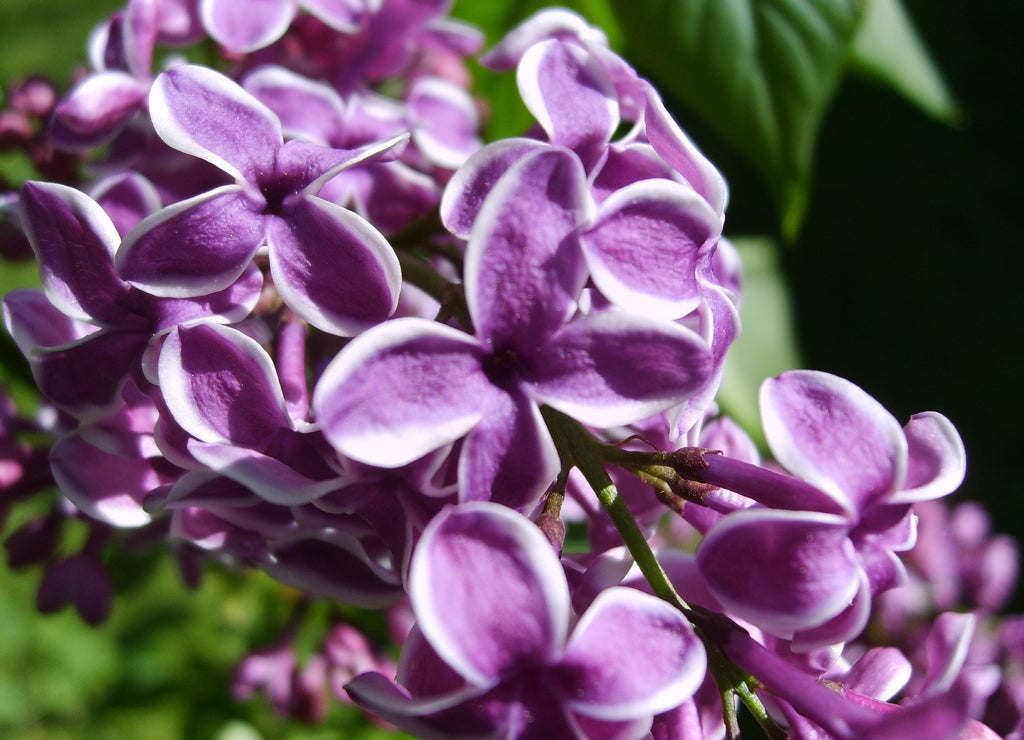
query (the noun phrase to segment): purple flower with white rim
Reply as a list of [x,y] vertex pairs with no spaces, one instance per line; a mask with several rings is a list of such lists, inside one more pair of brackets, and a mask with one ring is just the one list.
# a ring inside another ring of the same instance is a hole
[[572,320],[587,275],[578,243],[578,227],[588,209],[583,171],[576,156],[562,148],[546,147],[519,160],[499,182],[481,210],[466,250],[465,289],[475,337],[439,323],[414,318],[393,320],[354,339],[326,369],[314,393],[315,417],[330,442],[345,456],[379,467],[399,467],[468,433],[460,457],[459,478],[462,500],[495,500],[528,513],[558,472],[559,463],[554,444],[540,417],[539,406],[545,403],[587,424],[605,428],[635,421],[676,405],[702,389],[711,371],[708,347],[694,332],[676,324],[622,311],[608,311]]
[[[5,297],[5,313],[10,330],[31,362],[39,387],[56,405],[83,420],[106,415],[121,405],[119,390],[131,374],[138,371],[141,357],[152,337],[178,324],[207,319],[227,322],[243,319],[254,307],[262,285],[262,275],[253,267],[245,265],[237,280],[212,294],[178,298],[154,297],[122,281],[114,271],[114,262],[122,246],[117,228],[100,205],[82,192],[56,183],[28,182],[21,195],[22,220],[38,260],[46,300],[71,321],[58,320],[51,308],[40,311],[38,296],[31,291],[17,291]],[[85,333],[89,324],[99,329]]]
[[164,208],[141,222],[126,238],[117,256],[118,271],[126,280],[157,296],[186,297],[214,292],[234,282],[264,244],[268,245],[270,268],[276,288],[287,305],[316,328],[347,337],[387,318],[396,308],[401,279],[397,257],[383,236],[363,217],[315,196],[321,185],[343,169],[389,152],[406,140],[402,136],[354,150],[329,149],[298,140],[283,141],[280,121],[269,109],[227,77],[205,67],[182,64],[160,75],[152,87],[149,104],[155,130],[169,146],[207,161],[235,177],[237,181]]
[[247,53],[266,47],[281,38],[290,26],[300,7],[309,12],[329,26],[339,31],[355,31],[358,27],[358,20],[363,11],[362,4],[353,0],[251,0],[241,3],[231,0],[199,0],[199,15],[203,25],[211,37],[231,51]]
[[864,628],[873,596],[904,581],[905,569],[895,553],[912,547],[915,533],[911,504],[951,494],[963,479],[966,462],[962,443],[953,425],[939,413],[927,412],[915,415],[903,429],[877,401],[848,381],[820,371],[792,371],[766,381],[761,390],[761,409],[768,443],[777,461],[796,476],[792,478],[716,455],[705,455],[708,466],[700,478],[765,504],[729,513],[709,530],[697,551],[698,564],[716,597],[729,611],[776,636],[794,639],[794,649],[805,650],[850,639]]
[[569,635],[571,615],[569,592],[560,563],[540,530],[522,515],[496,504],[481,502],[445,509],[426,528],[413,556],[408,590],[418,623],[403,651],[396,682],[376,673],[363,673],[345,687],[356,702],[418,737],[592,738],[596,737],[641,738],[648,732],[653,716],[686,701],[703,681],[707,664],[705,650],[683,615],[665,602],[630,588],[611,588],[602,593],[580,617]]
[[317,430],[305,420],[292,418],[272,359],[256,341],[233,328],[205,323],[174,328],[163,343],[158,360],[158,381],[164,402],[178,425],[192,436],[186,448],[196,459],[213,470],[245,486],[265,500],[282,505],[304,504],[339,486],[342,475],[324,459],[333,452],[323,442]]
[[129,0],[125,10],[113,16],[93,33],[89,43],[90,60],[95,71],[79,81],[66,97],[57,104],[50,122],[50,134],[58,148],[87,149],[103,143],[114,137],[135,114],[144,109],[146,97],[152,81],[152,58],[159,31],[161,2],[157,0]]

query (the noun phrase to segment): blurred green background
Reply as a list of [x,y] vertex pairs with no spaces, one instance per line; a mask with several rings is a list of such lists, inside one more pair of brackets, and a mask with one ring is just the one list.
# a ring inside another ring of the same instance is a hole
[[[955,127],[935,120],[893,92],[855,75],[844,80],[826,109],[818,140],[806,217],[796,240],[784,246],[757,250],[757,244],[784,244],[776,196],[753,165],[682,101],[665,92],[681,124],[725,174],[732,192],[726,227],[729,236],[748,237],[752,290],[746,314],[747,350],[732,373],[748,395],[755,375],[784,369],[791,360],[784,335],[759,333],[759,323],[786,312],[783,302],[757,303],[780,294],[773,265],[778,265],[788,290],[801,365],[844,375],[872,393],[902,421],[919,410],[939,410],[951,418],[964,436],[969,456],[969,476],[958,498],[982,499],[993,513],[997,530],[1024,537],[1024,509],[1015,467],[1024,401],[1021,365],[1024,331],[1018,238],[1024,229],[1019,182],[1024,161],[1020,36],[1024,28],[1024,6],[1010,2],[991,7],[965,0],[906,0],[905,5],[963,113]],[[41,617],[32,608],[39,572],[0,573],[0,738],[188,738],[226,740],[287,737],[338,738],[381,736],[378,730],[355,730],[358,716],[340,709],[318,730],[277,718],[264,699],[235,703],[228,690],[235,663],[250,646],[268,644],[286,618],[282,590],[257,575],[240,578],[214,569],[199,592],[182,589],[167,559],[127,556],[114,564],[119,590],[112,620],[97,629],[84,626],[73,612]],[[0,82],[41,70],[66,83],[83,55],[87,29],[121,2],[66,0],[0,0]],[[642,33],[617,28],[613,11],[625,3],[582,1],[592,20],[607,24],[612,43],[664,91],[677,89],[672,80],[702,70],[684,66],[661,46],[652,54]],[[485,26],[491,40],[541,3],[464,0],[455,11]],[[1,266],[4,288],[32,280],[32,272]],[[665,2],[631,0],[638,19],[659,9]],[[1019,591],[1015,609],[1024,610]]]

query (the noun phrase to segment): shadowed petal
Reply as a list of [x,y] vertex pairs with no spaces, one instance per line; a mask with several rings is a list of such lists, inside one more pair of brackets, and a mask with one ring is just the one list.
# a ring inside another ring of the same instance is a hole
[[703,646],[681,612],[662,600],[634,589],[615,587],[602,592],[584,614],[574,629],[556,673],[564,679],[564,690],[567,704],[580,714],[601,719],[623,721],[667,711],[693,695],[704,679],[707,661]]
[[87,195],[73,188],[55,183],[27,182],[21,194],[22,215],[28,237],[39,262],[43,286],[51,302],[70,317],[86,320],[95,320],[108,325],[122,323],[127,287],[113,271],[113,255],[121,239],[112,222],[99,204]]
[[472,337],[443,325],[416,318],[394,319],[354,338],[325,370],[314,392],[313,409],[327,439],[340,453],[367,464],[383,467],[400,467],[464,435],[481,419],[487,398],[493,391],[481,367],[484,354]]
[[401,273],[397,257],[387,240],[365,219],[349,210],[316,197],[290,199],[286,217],[268,219],[268,230],[271,268],[277,288],[285,302],[312,325],[333,334],[351,336],[387,319],[395,310],[401,285]]
[[848,522],[841,517],[819,513],[748,509],[729,514],[713,526],[696,551],[698,566],[715,596],[731,613],[777,636],[788,637],[794,632],[819,626],[835,616],[848,605],[861,584],[861,572],[854,548],[848,537]]
[[52,305],[43,290],[32,288],[23,288],[10,291],[3,298],[4,325],[23,355],[29,357],[35,347],[57,347],[75,342],[97,331],[95,326],[70,318]]
[[607,427],[636,421],[680,403],[702,387],[711,375],[712,365],[709,349],[696,334],[674,323],[654,320],[624,312],[608,311],[571,322],[553,336],[537,358],[527,386],[530,393],[540,400],[589,425]]
[[269,65],[255,69],[244,78],[243,87],[271,109],[280,119],[284,133],[289,137],[300,136],[322,145],[327,145],[341,136],[344,104],[339,94],[329,85],[305,77],[283,67]]
[[585,233],[581,241],[592,278],[601,292],[614,303],[647,315],[671,320],[685,315],[700,305],[702,294],[696,273],[709,241],[720,235],[721,221],[703,199],[689,187],[664,179],[651,179],[631,184],[615,192],[602,204],[595,222]]
[[459,482],[461,501],[491,500],[531,516],[547,488],[556,477],[560,466],[556,449],[535,403],[519,391],[507,393],[493,388],[489,394],[480,420],[467,437],[459,460]]
[[139,109],[147,94],[147,87],[129,74],[119,71],[108,71],[86,76],[55,108],[50,126],[50,134],[55,142],[63,148],[75,150],[89,149],[112,139]]
[[342,483],[340,478],[325,480],[314,480],[297,471],[286,463],[257,451],[235,446],[190,441],[188,448],[196,460],[225,477],[241,484],[264,500],[283,506],[294,506],[311,502],[340,487]]
[[909,462],[906,487],[890,498],[893,502],[908,503],[941,497],[956,490],[963,481],[966,471],[966,452],[959,434],[951,422],[944,416],[935,412],[923,412],[913,416],[904,429],[909,445]]
[[78,434],[71,434],[58,441],[50,451],[50,462],[55,479],[62,492],[76,507],[89,516],[117,527],[137,527],[149,523],[150,515],[141,507],[145,495],[165,481],[154,469],[149,460],[139,457],[126,457],[108,453],[87,442]]
[[158,364],[159,382],[164,399],[175,420],[182,428],[201,441],[228,444],[255,445],[280,428],[290,426],[283,395],[272,360],[256,341],[234,329],[209,323],[173,329],[163,343]]
[[264,240],[264,218],[236,185],[227,185],[174,204],[146,218],[126,236],[115,258],[118,273],[127,281],[147,292],[163,297],[184,298],[208,295],[227,288],[239,278]]
[[208,33],[219,43],[236,52],[251,52],[269,45],[281,37],[290,25],[295,12],[295,6],[292,0],[249,0],[243,3],[232,0],[201,0],[199,7],[201,20]]
[[101,330],[68,345],[37,350],[29,357],[35,381],[47,399],[82,421],[103,417],[122,405],[120,391],[132,371],[137,367],[150,337],[148,333]]
[[487,344],[494,340],[498,345],[535,344],[561,326],[575,311],[577,298],[587,276],[578,244],[577,227],[587,217],[589,204],[583,171],[578,158],[569,150],[550,147],[523,156],[503,175],[486,199],[474,225],[466,250],[465,267],[466,299],[478,334]]
[[698,149],[672,118],[658,94],[652,86],[645,84],[646,104],[644,115],[645,130],[648,139],[659,155],[675,169],[708,203],[716,213],[723,214],[728,198],[727,186],[721,174]]
[[530,152],[548,148],[545,143],[533,139],[519,138],[508,138],[492,143],[475,153],[454,173],[443,194],[440,207],[440,214],[445,227],[458,237],[468,239],[474,223],[486,197],[490,193],[501,176],[517,161]]
[[544,129],[552,143],[568,147],[578,154],[586,170],[590,172],[604,155],[607,144],[619,123],[619,114],[614,86],[600,63],[584,48],[574,43],[565,43],[555,38],[532,45],[524,54],[517,68],[517,81],[523,101]]
[[[159,76],[154,83],[149,98],[149,108],[154,127],[160,137],[173,148],[208,161],[240,180],[253,181],[258,173],[273,171],[275,151],[283,144],[280,122],[270,110],[229,78],[209,68],[197,65],[177,65]],[[254,3],[241,4],[228,0],[217,3],[240,9],[250,15]],[[288,5],[284,0],[263,0],[272,4]]]
[[895,419],[873,398],[849,381],[823,372],[802,370],[788,372],[764,382],[760,394],[762,415],[766,437],[776,460],[788,470],[831,495],[852,513],[862,511],[871,500],[898,490],[905,477],[907,465],[907,439]]
[[503,506],[482,501],[443,510],[423,532],[410,566],[408,589],[421,631],[445,662],[474,685],[485,686],[497,683],[502,673],[520,664],[531,665],[553,661],[564,640],[569,617],[569,594],[562,568],[547,539],[531,521]]

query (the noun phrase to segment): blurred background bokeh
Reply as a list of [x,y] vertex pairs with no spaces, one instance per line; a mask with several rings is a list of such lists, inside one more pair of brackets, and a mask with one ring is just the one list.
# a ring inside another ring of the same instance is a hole
[[[1024,74],[1019,42],[1024,26],[1024,5],[956,0],[907,0],[903,3],[959,105],[959,119],[954,125],[930,117],[900,96],[862,77],[848,76],[829,105],[819,133],[806,217],[796,239],[785,240],[770,190],[755,168],[693,111],[666,93],[681,124],[725,174],[732,191],[726,226],[729,236],[770,239],[770,253],[752,252],[779,266],[788,292],[801,364],[848,377],[880,400],[902,421],[919,410],[941,410],[959,427],[969,453],[968,478],[957,498],[981,499],[993,514],[996,530],[1024,538],[1024,495],[1015,473],[1024,412],[1024,317],[1018,240],[1024,230],[1020,179],[1024,161]],[[265,700],[234,701],[229,684],[237,660],[253,645],[269,644],[287,617],[281,589],[258,575],[241,578],[212,569],[199,591],[186,592],[167,558],[126,553],[112,563],[119,591],[110,622],[89,628],[71,611],[40,617],[33,608],[38,572],[0,570],[0,738],[215,738],[223,740],[287,737],[318,738],[382,737],[379,729],[357,729],[359,715],[338,709],[320,730],[278,719]],[[31,73],[43,73],[65,86],[83,60],[86,35],[93,24],[122,3],[109,0],[0,0],[0,86]],[[608,29],[612,44],[665,91],[675,75],[701,75],[701,69],[681,68],[672,55],[631,54],[641,41],[616,27]],[[485,26],[490,42],[541,3],[464,0],[455,11]],[[11,343],[1,344],[4,383],[23,387],[26,372]],[[32,283],[35,269],[0,264],[0,290]],[[752,321],[778,307],[747,304]],[[638,13],[660,3],[631,0]],[[17,165],[0,160],[0,171],[16,175]],[[1018,588],[1015,609],[1024,612],[1024,597]],[[626,5],[588,2],[588,8]],[[612,12],[593,21],[615,21]]]

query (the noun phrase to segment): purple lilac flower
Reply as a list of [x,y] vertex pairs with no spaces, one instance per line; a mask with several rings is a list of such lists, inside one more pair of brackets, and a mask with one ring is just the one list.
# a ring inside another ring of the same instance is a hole
[[539,415],[539,405],[545,403],[594,426],[607,427],[640,419],[683,401],[702,387],[709,374],[709,353],[702,339],[679,325],[624,312],[606,312],[573,319],[586,274],[577,242],[578,226],[587,206],[583,171],[569,151],[550,147],[523,158],[501,179],[485,203],[467,247],[465,286],[475,337],[442,324],[411,318],[389,322],[353,340],[325,372],[313,394],[316,417],[329,441],[344,455],[375,466],[398,467],[468,433],[461,454],[459,478],[462,500],[492,499],[525,511],[531,511],[558,470],[557,454]]
[[492,503],[482,502],[449,508],[437,516],[422,536],[411,565],[409,591],[418,624],[404,649],[396,683],[377,673],[362,674],[346,686],[354,701],[421,738],[496,736],[524,738],[561,737],[641,737],[648,732],[653,716],[687,700],[705,677],[706,657],[702,646],[681,614],[661,600],[630,589],[607,589],[580,617],[569,635],[569,593],[558,561],[543,533],[519,514]]
[[310,323],[327,332],[348,336],[386,319],[396,308],[401,276],[396,256],[382,235],[364,218],[315,196],[321,184],[345,168],[385,152],[401,142],[400,137],[356,150],[336,150],[297,140],[283,141],[279,118],[230,79],[205,67],[181,64],[158,77],[150,96],[150,110],[157,133],[171,146],[212,163],[236,178],[236,182],[172,205],[147,218],[127,236],[117,256],[118,272],[129,282],[153,294],[170,297],[191,297],[221,290],[235,281],[264,244],[268,245],[270,272],[284,302]]
[[205,319],[228,321],[242,319],[254,307],[263,279],[255,268],[244,266],[238,277],[219,291],[182,298],[159,298],[139,290],[121,280],[114,271],[114,259],[123,245],[114,223],[98,203],[74,188],[50,183],[27,182],[21,196],[22,220],[40,265],[43,293],[30,288],[13,292],[3,299],[8,328],[29,360],[39,387],[51,402],[80,419],[96,419],[121,407],[120,389],[134,373],[138,378],[141,357],[153,336],[179,323]]
[[914,522],[910,504],[947,495],[959,485],[965,472],[965,455],[959,436],[946,418],[934,412],[916,414],[903,430],[876,400],[849,382],[822,372],[793,371],[765,382],[760,398],[767,439],[777,461],[797,477],[788,480],[778,474],[712,455],[706,457],[709,466],[703,479],[763,503],[725,515],[708,531],[697,552],[698,563],[714,594],[731,612],[777,636],[793,640],[801,651],[855,637],[866,625],[872,596],[903,582],[906,573],[896,553],[914,545]]

